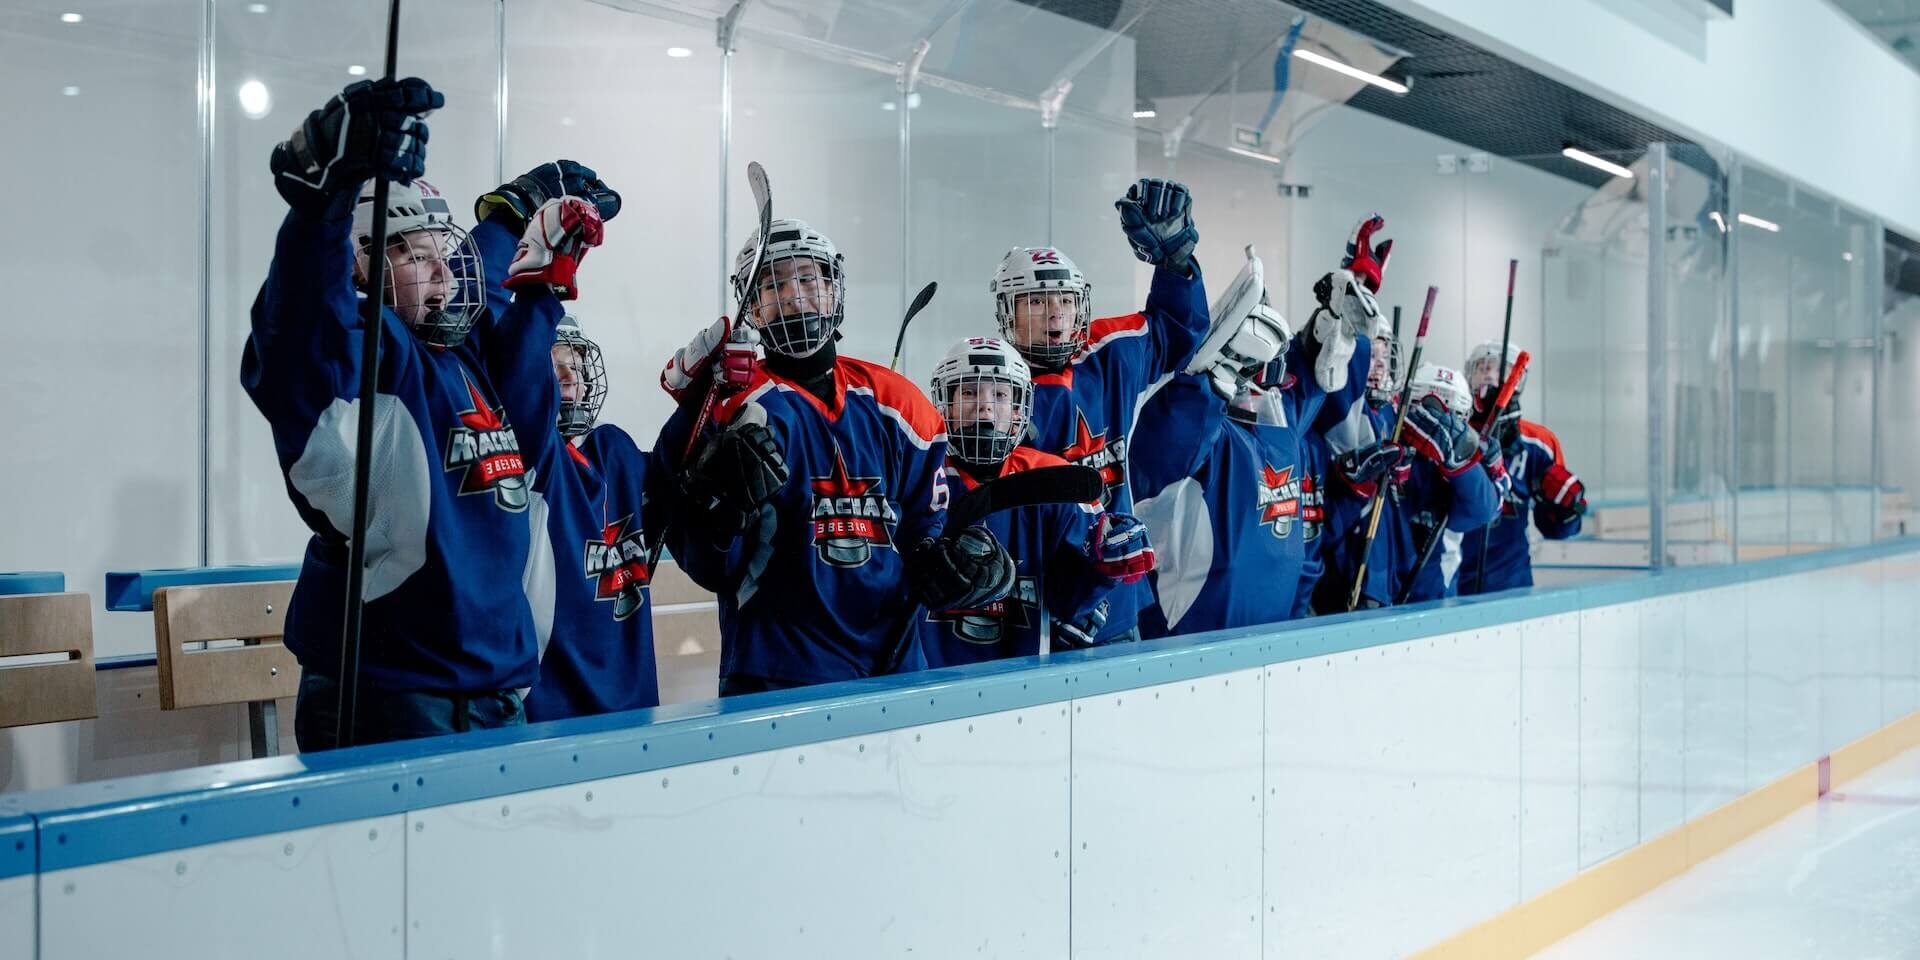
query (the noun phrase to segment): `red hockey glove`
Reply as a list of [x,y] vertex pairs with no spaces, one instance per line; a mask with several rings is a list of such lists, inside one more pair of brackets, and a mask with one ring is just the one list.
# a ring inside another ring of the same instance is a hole
[[571,300],[579,295],[574,274],[588,251],[603,241],[603,226],[599,213],[591,203],[578,197],[562,197],[543,204],[528,222],[503,285],[512,290],[547,288],[562,300]]

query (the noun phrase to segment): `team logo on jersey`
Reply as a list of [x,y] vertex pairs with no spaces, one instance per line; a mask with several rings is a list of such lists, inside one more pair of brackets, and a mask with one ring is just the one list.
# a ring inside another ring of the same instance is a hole
[[1292,464],[1279,470],[1263,464],[1257,495],[1257,506],[1260,511],[1260,525],[1271,527],[1274,537],[1283,539],[1288,536],[1295,520],[1301,516],[1302,487],[1300,480],[1294,477]]
[[1031,261],[1036,264],[1044,264],[1057,265],[1061,262],[1058,252],[1050,248],[1043,248],[1030,251]]
[[833,471],[828,476],[812,478],[811,485],[814,500],[812,508],[813,542],[822,560],[836,567],[857,567],[868,561],[875,546],[892,547],[891,530],[898,522],[897,514],[885,495],[879,477],[850,477],[840,451],[835,447]]
[[612,601],[614,620],[626,621],[646,603],[646,592],[650,579],[645,560],[648,552],[643,530],[633,525],[634,515],[630,515],[605,526],[600,539],[586,541],[583,565],[586,577],[596,580],[595,601]]
[[1310,473],[1301,479],[1301,515],[1303,539],[1309,541],[1318,538],[1325,521],[1324,491],[1314,475]]
[[523,512],[528,504],[525,464],[513,429],[502,415],[493,410],[470,379],[465,379],[473,407],[459,415],[460,425],[450,431],[443,470],[465,469],[459,495],[492,492],[499,507],[513,512]]
[[1006,598],[989,604],[979,609],[929,612],[931,621],[946,623],[956,637],[970,644],[989,645],[1000,642],[1008,627],[1029,628],[1037,623],[1038,598],[1036,580],[1032,577],[1019,577]]
[[1108,443],[1105,431],[1097,435],[1093,434],[1083,412],[1076,412],[1077,421],[1074,442],[1060,454],[1068,462],[1090,467],[1099,472],[1106,486],[1103,504],[1111,505],[1114,489],[1123,484],[1126,479],[1124,467],[1128,443],[1123,438]]

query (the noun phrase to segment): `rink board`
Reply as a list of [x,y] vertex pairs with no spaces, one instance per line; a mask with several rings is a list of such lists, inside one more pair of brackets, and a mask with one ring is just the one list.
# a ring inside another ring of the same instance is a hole
[[[29,823],[35,856],[0,860],[1,952],[43,958],[118,955],[417,957],[539,955],[775,956],[1384,957],[1419,951],[1636,851],[1912,713],[1920,664],[1920,542],[1872,547],[1072,654],[419,742],[78,785],[0,802],[0,825]],[[24,927],[38,946],[18,954]]]

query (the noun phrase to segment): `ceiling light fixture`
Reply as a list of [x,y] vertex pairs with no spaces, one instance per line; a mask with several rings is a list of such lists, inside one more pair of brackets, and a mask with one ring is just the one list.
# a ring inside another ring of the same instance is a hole
[[1304,49],[1295,49],[1293,55],[1298,58],[1400,95],[1408,93],[1410,88],[1407,83],[1365,71],[1313,51]]
[[1633,171],[1626,167],[1572,146],[1566,146],[1561,153],[1567,158],[1624,179],[1632,179],[1634,175]]
[[1239,155],[1273,164],[1278,164],[1282,162],[1280,158],[1270,154],[1229,145],[1226,149],[1230,152]]
[[1737,218],[1741,223],[1774,233],[1779,233],[1780,227],[1777,223],[1744,213],[1739,213]]

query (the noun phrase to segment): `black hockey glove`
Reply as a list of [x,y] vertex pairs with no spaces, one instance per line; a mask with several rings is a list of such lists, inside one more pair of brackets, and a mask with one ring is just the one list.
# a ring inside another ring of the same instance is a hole
[[761,422],[739,422],[719,432],[705,447],[690,470],[681,478],[686,501],[700,510],[702,524],[717,536],[732,536],[744,528],[745,521],[788,480],[789,470],[770,430]]
[[987,527],[977,524],[966,528],[955,535],[923,540],[907,557],[908,577],[915,599],[931,611],[974,609],[1005,597],[1012,587],[1015,577],[1015,568],[1012,558]]
[[1367,447],[1340,454],[1335,460],[1335,468],[1342,480],[1361,498],[1372,498],[1381,479],[1391,474],[1391,482],[1396,484],[1404,482],[1409,474],[1411,465],[1406,456],[1405,448],[1398,444],[1383,441]]
[[523,231],[528,220],[546,201],[563,196],[578,196],[594,204],[603,221],[613,219],[621,209],[621,196],[601,180],[593,169],[571,160],[562,159],[543,164],[481,196],[475,203],[476,220],[497,220],[517,234]]
[[423,174],[428,130],[422,118],[444,105],[444,97],[419,78],[355,82],[310,114],[288,139],[275,146],[269,159],[276,187],[290,206],[302,212],[336,218],[350,217],[363,183],[379,175],[406,184]]
[[1130,187],[1126,195],[1115,203],[1123,229],[1137,257],[1147,263],[1168,268],[1191,277],[1190,260],[1199,236],[1191,218],[1191,198],[1186,186],[1178,182],[1155,178],[1143,178]]

